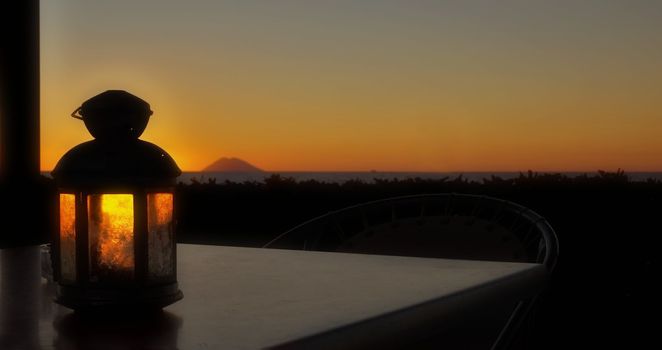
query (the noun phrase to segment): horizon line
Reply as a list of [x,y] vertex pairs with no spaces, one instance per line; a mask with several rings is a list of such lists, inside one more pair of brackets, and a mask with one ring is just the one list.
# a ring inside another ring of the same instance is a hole
[[[182,170],[182,173],[258,173],[268,173],[272,174],[285,173],[419,173],[423,174],[428,173],[484,173],[488,174],[501,173],[527,173],[530,171],[534,173],[596,173],[602,171],[614,173],[620,170],[626,174],[631,173],[662,173],[662,169],[658,170],[625,170],[620,168],[615,170],[606,170],[602,169],[590,170],[535,170],[531,169],[523,170],[410,170],[323,170],[273,170],[251,171],[216,171],[194,170]],[[41,173],[49,173],[53,170],[43,170],[42,168]]]
[[[375,170],[289,170],[273,170],[251,171],[217,171],[191,170],[181,169],[182,173],[265,173],[309,173],[527,173],[530,171],[536,173],[590,173],[603,171],[606,172],[615,172],[622,171],[625,173],[662,173],[662,169],[658,170],[627,170],[618,168],[614,170],[597,169],[593,170],[536,170],[532,169],[522,170]],[[54,169],[45,170],[41,169],[39,173],[50,173]]]

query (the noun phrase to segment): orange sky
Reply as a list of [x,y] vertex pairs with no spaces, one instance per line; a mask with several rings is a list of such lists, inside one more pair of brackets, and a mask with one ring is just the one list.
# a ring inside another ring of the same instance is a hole
[[266,170],[357,171],[376,170],[423,171],[615,170],[662,171],[662,31],[662,4],[645,1],[614,2],[600,1],[538,3],[517,1],[442,4],[434,1],[340,1],[329,3],[291,1],[255,2],[120,0],[105,3],[63,0],[42,3],[42,169],[50,170],[65,151],[90,137],[81,122],[67,116],[84,100],[106,89],[125,89],[149,101],[155,113],[143,139],[156,143],[170,152],[184,170],[199,170],[221,156],[240,157]]

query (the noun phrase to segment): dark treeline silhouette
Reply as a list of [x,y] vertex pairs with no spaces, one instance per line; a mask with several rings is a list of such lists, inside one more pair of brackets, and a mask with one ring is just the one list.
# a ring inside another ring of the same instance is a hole
[[628,346],[652,336],[653,323],[646,320],[656,316],[651,303],[661,294],[658,285],[660,237],[662,233],[662,181],[651,179],[644,181],[630,181],[626,173],[619,170],[572,177],[557,173],[523,173],[517,178],[505,179],[494,176],[478,181],[470,181],[463,177],[436,179],[413,178],[404,180],[389,180],[375,179],[371,184],[357,180],[340,183],[329,183],[312,180],[300,181],[278,175],[269,176],[262,182],[217,182],[213,179],[203,182],[193,180],[191,184],[178,184],[178,237],[181,242],[251,246],[260,246],[281,233],[307,220],[327,212],[363,202],[404,195],[451,192],[487,195],[510,200],[530,208],[546,218],[556,231],[560,241],[560,258],[547,298],[540,311],[544,326],[537,330],[550,348],[566,346],[569,339],[581,339],[591,344],[607,340],[604,335],[609,334],[610,342],[622,341]]

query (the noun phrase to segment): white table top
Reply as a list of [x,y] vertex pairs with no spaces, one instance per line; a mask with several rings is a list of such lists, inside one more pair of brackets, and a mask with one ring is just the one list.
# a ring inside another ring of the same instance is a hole
[[[154,332],[149,325],[139,333],[144,346],[161,349],[256,349],[268,347],[315,348],[359,347],[396,338],[401,340],[417,329],[432,321],[450,322],[472,306],[501,302],[505,298],[523,298],[536,293],[545,283],[546,273],[541,264],[529,264],[388,256],[178,244],[178,280],[185,299],[165,308],[163,327]],[[136,334],[113,340],[110,333],[88,337],[80,334],[93,334],[108,330],[80,330],[62,325],[73,318],[71,311],[51,302],[54,288],[31,277],[40,270],[31,263],[36,253],[9,254],[3,250],[0,262],[2,273],[0,286],[0,346],[25,341],[25,347],[78,349],[103,344],[109,349]],[[15,260],[22,254],[25,261],[19,263]]]

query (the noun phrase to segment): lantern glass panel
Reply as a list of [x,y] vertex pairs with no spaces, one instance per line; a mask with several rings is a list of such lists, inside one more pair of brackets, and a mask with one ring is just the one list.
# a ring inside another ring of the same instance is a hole
[[76,237],[75,233],[76,221],[76,195],[61,193],[59,197],[60,217],[59,223],[60,239],[60,271],[62,282],[76,282]]
[[148,235],[147,239],[148,245],[148,269],[150,279],[155,280],[174,275],[174,253],[173,224],[173,193],[151,193],[147,195]]
[[134,217],[133,194],[93,194],[87,196],[88,206],[89,246],[90,264],[90,280],[93,281],[118,279],[119,280],[133,279],[135,267],[134,256]]

